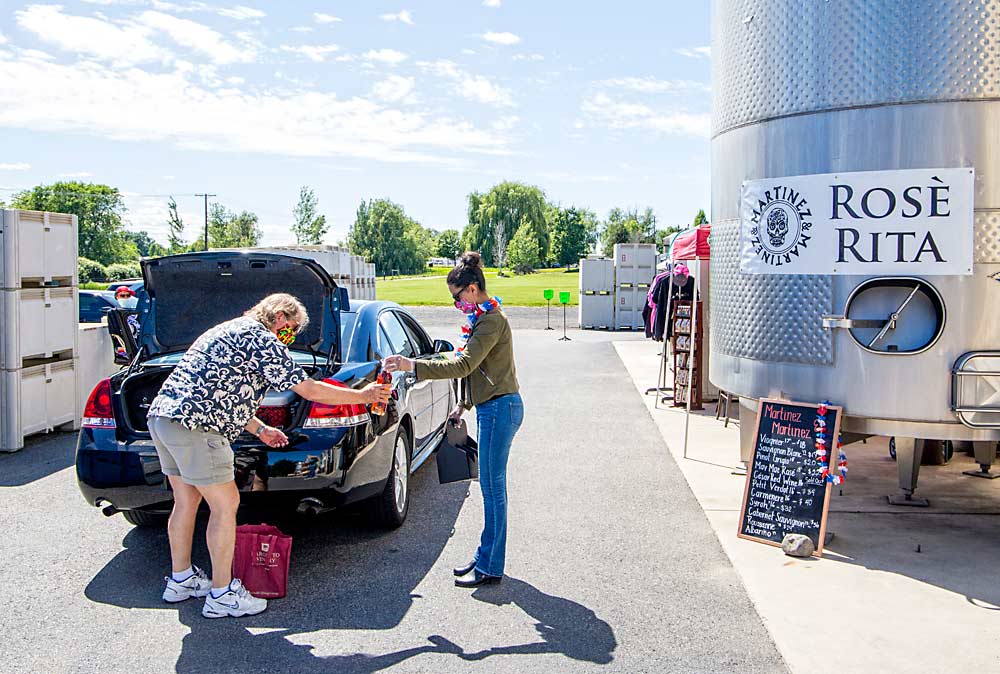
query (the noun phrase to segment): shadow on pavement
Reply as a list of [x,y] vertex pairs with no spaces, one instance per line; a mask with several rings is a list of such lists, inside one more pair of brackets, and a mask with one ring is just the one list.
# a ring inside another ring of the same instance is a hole
[[0,487],[17,487],[26,485],[60,471],[75,464],[75,447],[78,434],[67,432],[27,439],[24,449],[14,453],[0,453]]
[[[373,530],[360,512],[342,511],[310,520],[294,516],[269,520],[294,537],[288,597],[272,601],[264,614],[237,619],[208,620],[202,617],[200,599],[167,606],[160,598],[163,577],[169,570],[169,547],[164,529],[135,528],[124,537],[123,550],[90,581],[84,592],[91,601],[127,608],[175,610],[180,622],[189,627],[175,671],[192,674],[213,671],[268,672],[334,672],[346,674],[377,672],[424,653],[446,653],[474,661],[501,654],[563,653],[572,658],[600,663],[610,662],[616,643],[610,627],[590,610],[574,602],[544,594],[521,580],[509,579],[491,593],[477,592],[475,597],[498,605],[514,602],[537,620],[544,643],[497,648],[469,655],[445,636],[431,635],[414,647],[378,655],[360,653],[322,657],[313,655],[310,645],[297,645],[287,638],[322,630],[389,630],[398,626],[419,595],[413,591],[440,557],[468,492],[468,484],[438,485],[433,464],[412,476],[413,500],[406,524],[395,532]],[[195,535],[194,563],[207,565],[203,515]]]

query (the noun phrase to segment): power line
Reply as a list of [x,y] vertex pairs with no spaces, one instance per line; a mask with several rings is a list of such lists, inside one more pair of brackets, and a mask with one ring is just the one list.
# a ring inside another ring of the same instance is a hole
[[[203,194],[184,193],[156,194],[144,194],[126,193],[118,191],[116,195],[126,198],[154,198],[187,197],[199,197]],[[95,193],[88,191],[71,191],[63,190],[57,191],[43,190],[43,195],[74,196],[78,196],[96,198],[100,198],[114,195],[114,192],[108,193]],[[29,194],[33,193],[35,188],[22,188],[0,187],[0,191],[9,192],[24,192]]]

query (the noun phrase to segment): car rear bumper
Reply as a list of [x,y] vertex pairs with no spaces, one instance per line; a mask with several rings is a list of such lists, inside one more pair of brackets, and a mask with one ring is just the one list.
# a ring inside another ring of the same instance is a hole
[[[345,488],[341,466],[345,433],[342,429],[312,430],[291,435],[289,446],[278,451],[262,445],[235,445],[234,450],[235,481],[245,501],[268,500],[287,497],[291,501],[313,493],[322,492],[321,502],[327,507],[335,507],[364,496]],[[81,429],[77,447],[76,468],[78,485],[85,500],[93,506],[113,505],[118,510],[138,509],[169,510],[173,498],[153,444],[149,439],[125,443],[117,440],[115,430]]]

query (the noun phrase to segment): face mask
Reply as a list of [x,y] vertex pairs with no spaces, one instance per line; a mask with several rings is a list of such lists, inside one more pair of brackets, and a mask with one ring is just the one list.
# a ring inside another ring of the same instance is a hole
[[138,302],[138,298],[133,296],[125,297],[118,300],[119,306],[123,308],[130,309],[136,308]]
[[291,345],[296,340],[296,332],[291,326],[287,325],[278,330],[276,334],[278,340],[283,344],[287,346]]
[[462,313],[467,315],[475,313],[477,309],[477,304],[463,300],[455,301],[455,307],[461,311]]

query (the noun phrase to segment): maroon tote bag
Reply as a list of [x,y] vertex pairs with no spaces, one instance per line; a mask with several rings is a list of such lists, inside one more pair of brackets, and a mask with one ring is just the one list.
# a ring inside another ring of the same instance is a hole
[[237,527],[233,568],[233,577],[241,579],[244,586],[253,596],[270,599],[286,596],[292,541],[292,537],[284,534],[275,526],[264,524],[258,525],[242,525]]

